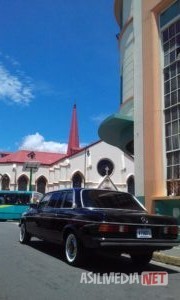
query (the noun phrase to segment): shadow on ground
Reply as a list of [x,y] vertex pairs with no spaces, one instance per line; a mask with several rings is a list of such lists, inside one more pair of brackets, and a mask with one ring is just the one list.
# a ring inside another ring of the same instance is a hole
[[[90,253],[87,258],[84,264],[79,269],[90,272],[103,274],[106,273],[123,273],[128,274],[136,272],[136,273],[140,274],[144,271],[152,271],[150,272],[165,271],[169,273],[169,274],[174,273],[178,273],[178,271],[173,270],[168,267],[160,266],[153,263],[153,260],[147,265],[143,267],[141,266],[134,265],[129,257],[124,255],[120,256],[106,253],[106,254],[98,252],[100,253]],[[50,243],[38,240],[32,240],[29,244],[29,246],[36,250],[51,256],[58,259],[65,263],[66,263],[63,253],[63,247]]]

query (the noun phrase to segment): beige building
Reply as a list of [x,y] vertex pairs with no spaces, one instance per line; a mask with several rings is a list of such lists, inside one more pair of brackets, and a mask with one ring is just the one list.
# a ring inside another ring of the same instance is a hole
[[140,200],[145,203],[148,210],[152,212],[161,212],[176,216],[180,218],[180,0],[115,0],[114,10],[116,19],[120,29],[120,33],[118,37],[120,56],[121,98],[120,111],[104,120],[99,129],[99,136],[108,143],[116,146],[134,157],[135,161],[135,193]]

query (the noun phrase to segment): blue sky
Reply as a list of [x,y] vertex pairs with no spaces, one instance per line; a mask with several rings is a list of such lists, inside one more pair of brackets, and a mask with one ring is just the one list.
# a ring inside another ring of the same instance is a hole
[[114,15],[114,0],[75,0],[0,0],[0,110],[1,114],[0,121],[0,151],[14,151],[27,148],[36,150],[57,152],[65,150],[68,141],[73,104],[76,103],[77,107],[79,134],[81,144],[89,144],[98,140],[98,127],[102,120],[119,109],[119,52],[116,37],[118,30]]

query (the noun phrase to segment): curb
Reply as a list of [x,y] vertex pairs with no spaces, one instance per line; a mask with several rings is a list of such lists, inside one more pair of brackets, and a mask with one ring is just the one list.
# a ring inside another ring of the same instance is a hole
[[157,252],[154,252],[153,257],[152,259],[156,261],[161,262],[167,264],[178,266],[180,266],[180,257],[172,256]]

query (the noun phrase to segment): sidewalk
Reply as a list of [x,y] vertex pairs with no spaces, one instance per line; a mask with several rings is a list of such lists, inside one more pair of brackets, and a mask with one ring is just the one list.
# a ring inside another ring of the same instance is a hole
[[153,260],[160,262],[177,266],[180,266],[180,245],[175,247],[170,250],[161,251],[157,252],[154,252],[153,256]]

